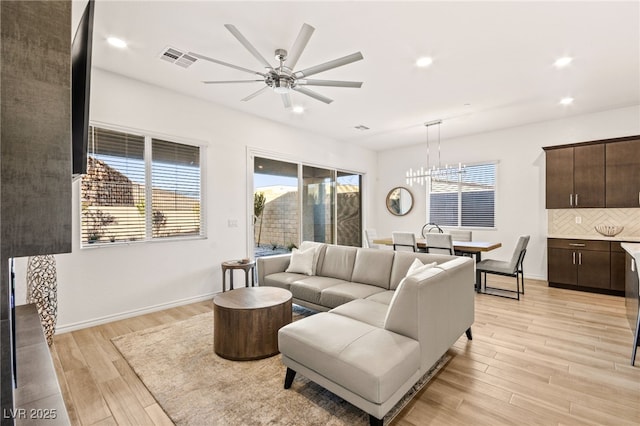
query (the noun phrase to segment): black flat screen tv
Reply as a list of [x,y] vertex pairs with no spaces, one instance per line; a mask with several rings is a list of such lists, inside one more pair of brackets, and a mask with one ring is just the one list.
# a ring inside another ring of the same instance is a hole
[[94,12],[94,0],[89,0],[77,28],[72,45],[72,70],[71,87],[72,97],[71,101],[72,131],[72,174],[75,178],[87,172],[87,156],[89,125],[90,92],[91,84],[91,66]]

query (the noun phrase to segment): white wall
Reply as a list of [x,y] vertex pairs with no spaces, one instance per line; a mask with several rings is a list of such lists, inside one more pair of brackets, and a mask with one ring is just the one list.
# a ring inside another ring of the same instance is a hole
[[[232,110],[100,70],[94,70],[92,76],[91,117],[93,121],[202,141],[207,145],[206,188],[206,216],[208,235],[206,239],[175,242],[170,241],[80,249],[79,210],[79,182],[73,183],[73,252],[56,256],[58,275],[58,331],[66,331],[137,313],[210,297],[222,288],[220,263],[225,260],[249,256],[247,227],[253,207],[247,176],[247,147],[283,155],[304,162],[365,173],[364,185],[365,223],[369,220],[365,213],[374,209],[373,187],[377,165],[375,152],[350,145]],[[26,259],[18,259],[16,266],[17,278],[17,303],[24,303],[26,290]],[[239,227],[228,227],[228,220],[237,221]]]
[[[542,147],[640,134],[640,105],[592,114],[533,124],[449,140],[442,139],[442,163],[456,164],[460,162],[469,163],[495,160],[499,161],[497,176],[496,224],[498,229],[487,231],[473,230],[473,240],[500,241],[504,247],[484,256],[505,260],[509,259],[519,235],[530,234],[531,239],[525,260],[525,275],[534,278],[546,279],[546,253],[547,213],[545,209],[545,159]],[[410,213],[402,218],[393,216],[384,210],[384,198],[389,190],[396,186],[406,186],[404,176],[408,167],[419,168],[426,159],[426,142],[419,145],[379,152],[378,158],[379,168],[378,202],[376,227],[379,236],[391,235],[392,231],[412,231],[418,233],[427,221],[426,193],[424,187],[414,186],[410,189],[414,195],[416,204]],[[443,139],[446,134],[446,120],[442,125]]]

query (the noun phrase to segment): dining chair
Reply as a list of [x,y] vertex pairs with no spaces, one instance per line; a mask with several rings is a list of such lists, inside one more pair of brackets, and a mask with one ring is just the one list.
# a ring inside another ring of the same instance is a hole
[[377,232],[375,229],[369,228],[371,229],[366,229],[364,230],[365,240],[365,245],[367,248],[371,248],[378,249],[379,245],[374,243],[373,241],[377,238]]
[[454,255],[454,250],[452,240],[452,235],[447,233],[427,233],[426,238],[426,249],[427,253],[436,253],[447,254]]
[[[529,234],[524,236],[520,236],[516,245],[510,261],[502,261],[490,259],[486,259],[481,261],[476,264],[476,269],[485,280],[480,279],[480,291],[487,294],[520,300],[520,294],[524,294],[524,286],[523,263],[527,246],[530,238]],[[487,273],[505,276],[516,277],[516,290],[512,290],[492,287],[487,287]],[[494,291],[506,292],[511,293],[516,293],[515,297],[508,296],[498,293],[493,292],[487,293],[487,289]],[[482,283],[484,280],[484,291]]]
[[393,249],[399,251],[410,251],[417,252],[416,238],[414,233],[404,232],[392,232]]
[[427,234],[434,233],[442,233],[444,232],[442,228],[438,225],[434,223],[428,223],[423,226],[423,227],[421,231],[422,238],[426,238]]
[[[451,234],[453,241],[464,242],[472,242],[472,231],[466,230],[454,229],[445,231]],[[465,252],[455,251],[455,255],[473,257],[472,253]]]
[[456,241],[461,241],[468,242],[472,241],[472,231],[466,230],[452,229],[444,231],[450,234],[451,234],[453,240]]

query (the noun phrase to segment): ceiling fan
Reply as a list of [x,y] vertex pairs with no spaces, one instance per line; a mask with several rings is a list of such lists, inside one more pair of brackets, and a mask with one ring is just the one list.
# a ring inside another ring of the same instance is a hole
[[265,68],[264,72],[256,71],[235,65],[193,52],[189,52],[189,55],[208,61],[262,77],[254,80],[204,81],[205,84],[237,83],[246,83],[261,82],[266,83],[264,87],[242,99],[247,102],[270,88],[276,93],[280,94],[285,108],[291,107],[290,91],[295,91],[311,97],[327,104],[331,103],[333,100],[310,89],[306,86],[344,87],[351,88],[358,88],[362,87],[362,82],[308,79],[307,77],[335,68],[349,64],[363,59],[361,52],[356,53],[298,71],[293,71],[315,28],[304,23],[299,33],[289,52],[283,49],[275,49],[275,58],[278,62],[277,66],[272,66],[240,32],[234,25],[225,24],[225,26],[232,34]]

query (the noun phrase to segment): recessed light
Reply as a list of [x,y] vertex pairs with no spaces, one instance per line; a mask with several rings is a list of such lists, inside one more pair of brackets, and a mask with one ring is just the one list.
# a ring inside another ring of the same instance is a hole
[[112,46],[123,49],[127,47],[127,43],[123,40],[116,37],[107,37],[107,42]]
[[574,98],[570,97],[564,97],[566,98],[562,98],[559,103],[562,105],[566,105],[565,106],[573,104]]
[[558,68],[563,68],[567,66],[572,62],[573,58],[569,57],[561,57],[554,62],[554,66]]
[[422,57],[417,60],[416,61],[416,66],[421,67],[426,67],[430,66],[433,62],[433,59],[430,57]]
[[298,106],[292,106],[292,112],[297,114],[301,114],[304,113],[305,110],[303,106],[296,105]]

